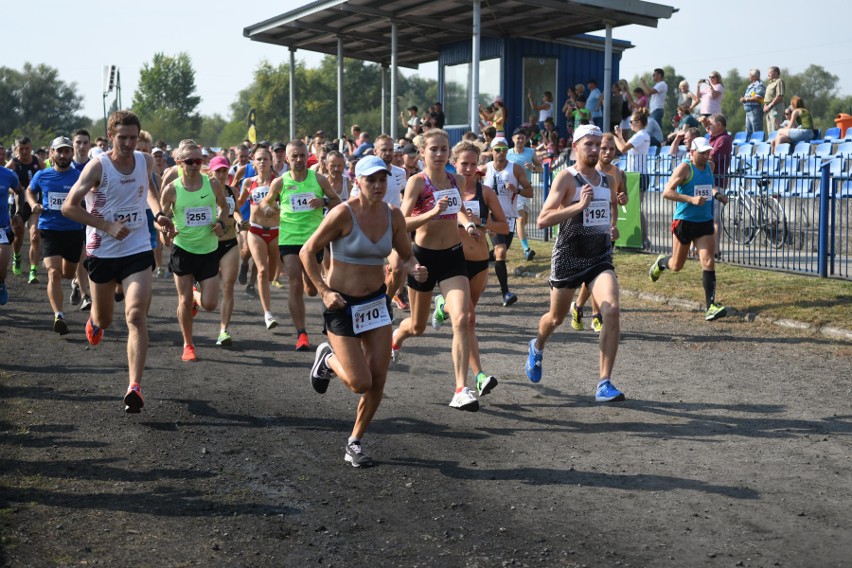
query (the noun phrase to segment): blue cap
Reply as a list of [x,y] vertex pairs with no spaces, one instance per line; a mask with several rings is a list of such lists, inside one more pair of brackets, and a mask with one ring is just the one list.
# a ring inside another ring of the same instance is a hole
[[368,176],[376,172],[381,171],[389,172],[389,169],[384,160],[383,160],[377,156],[365,156],[358,161],[356,165],[355,172],[356,177],[363,177]]

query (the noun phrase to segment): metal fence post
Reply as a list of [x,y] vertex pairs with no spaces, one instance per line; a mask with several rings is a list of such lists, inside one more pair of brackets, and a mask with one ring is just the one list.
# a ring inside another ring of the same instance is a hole
[[[542,208],[548,197],[551,182],[550,175],[550,164],[547,163],[543,165],[542,177],[543,185],[543,191]],[[544,241],[547,242],[550,240],[552,233],[552,227],[547,227],[544,232]]]
[[831,194],[830,161],[826,161],[821,164],[820,197],[818,227],[818,269],[819,277],[824,278],[828,278],[829,236],[829,209]]

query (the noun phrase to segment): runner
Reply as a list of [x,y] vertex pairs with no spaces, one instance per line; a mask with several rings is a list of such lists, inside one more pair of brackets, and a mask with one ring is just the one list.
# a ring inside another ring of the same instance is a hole
[[[516,128],[513,134],[514,147],[508,150],[506,157],[508,161],[523,167],[528,180],[531,184],[533,173],[542,173],[543,167],[534,148],[527,146],[527,131],[522,128]],[[535,256],[535,251],[530,248],[526,236],[526,226],[528,222],[528,211],[527,198],[522,195],[516,197],[515,206],[519,216],[516,226],[516,231],[522,245],[525,259],[530,262]]]
[[508,143],[504,137],[499,136],[492,141],[491,146],[493,160],[486,165],[483,181],[496,192],[508,222],[509,232],[505,235],[498,234],[492,235],[492,241],[494,245],[495,265],[495,272],[500,285],[503,301],[503,307],[508,307],[515,303],[518,299],[516,295],[508,290],[508,272],[506,264],[506,255],[513,239],[517,219],[519,215],[515,207],[516,197],[521,196],[529,198],[533,196],[533,190],[522,166],[507,161]]
[[[162,250],[159,237],[163,233],[157,230],[155,223],[154,214],[149,205],[146,209],[149,233],[151,237],[151,245],[155,258],[155,275],[159,276],[162,265]],[[149,132],[142,130],[137,141],[137,151],[153,156],[152,152],[153,144],[153,138]],[[154,171],[152,171],[152,179],[155,186],[159,188],[165,186],[160,183],[161,178],[156,171],[156,159],[154,159]]]
[[30,267],[28,279],[28,284],[35,284],[39,282],[37,274],[40,248],[40,237],[37,225],[38,218],[30,219],[32,213],[30,204],[27,199],[26,191],[36,173],[42,169],[43,165],[33,153],[32,143],[29,137],[23,136],[15,140],[13,158],[6,163],[5,167],[15,172],[19,180],[15,210],[12,214],[11,224],[15,237],[13,244],[13,274],[19,276],[23,274],[21,252],[24,241],[25,229],[29,225],[30,246],[28,254],[30,262]]
[[[483,185],[477,180],[477,171],[481,150],[474,142],[462,141],[453,148],[453,155],[455,168],[465,179],[465,189],[462,196],[464,207],[470,218],[480,230],[501,234],[508,233],[508,224],[497,196],[491,188]],[[470,283],[471,301],[469,327],[471,331],[469,365],[474,374],[477,390],[480,396],[488,394],[498,383],[497,378],[485,374],[482,369],[477,337],[475,332],[476,320],[475,308],[487,285],[488,275],[489,249],[484,235],[471,236],[466,227],[460,226],[458,232],[463,244],[467,277]],[[438,330],[450,315],[444,310],[445,300],[440,294],[436,299],[432,322],[432,327]]]
[[[383,200],[389,171],[384,161],[376,156],[367,156],[359,161],[356,172],[359,195],[338,208],[333,209],[302,248],[299,255],[306,272],[320,293],[325,307],[323,314],[329,341],[318,346],[311,374],[312,387],[319,393],[326,393],[332,374],[336,374],[351,391],[360,395],[355,424],[347,442],[344,459],[355,467],[372,466],[372,460],[363,452],[362,439],[381,402],[390,358],[389,347],[392,329],[390,300],[386,293],[383,265],[392,248],[397,249],[405,269],[416,281],[423,282],[427,276],[426,268],[418,265],[413,257],[405,220],[400,211],[387,205]],[[331,267],[324,281],[315,257],[330,245],[332,253]]]
[[728,310],[722,305],[716,303],[715,244],[713,220],[714,198],[724,204],[728,201],[727,197],[714,186],[713,170],[708,163],[712,147],[704,138],[700,137],[692,141],[690,148],[690,159],[677,166],[663,192],[663,197],[677,203],[672,224],[673,242],[672,256],[659,255],[649,270],[649,276],[652,282],[656,282],[667,268],[676,273],[681,270],[685,262],[691,242],[697,248],[702,268],[702,280],[707,308],[704,320],[711,321],[724,317]]
[[596,389],[595,400],[599,402],[624,401],[624,394],[611,383],[610,379],[617,352],[620,329],[618,285],[612,262],[612,235],[617,216],[616,182],[613,178],[596,170],[602,134],[598,127],[591,125],[582,125],[575,129],[572,145],[577,157],[576,164],[559,173],[555,179],[538,219],[539,229],[559,224],[559,234],[552,253],[550,288],[550,310],[540,318],[537,337],[530,341],[525,369],[528,379],[537,384],[542,378],[543,350],[548,339],[566,317],[575,290],[585,283],[599,303],[607,325],[603,327],[600,337],[600,380]]
[[[596,167],[598,171],[611,177],[615,180],[616,186],[617,203],[621,206],[626,205],[628,201],[626,185],[626,174],[612,162],[618,157],[613,133],[604,133],[602,137],[599,161]],[[576,302],[572,302],[570,309],[571,321],[571,327],[576,330],[583,330],[583,307],[585,303],[591,296],[588,288],[584,282],[578,293]],[[592,297],[592,327],[595,332],[600,333],[602,328],[603,320],[597,301]],[[617,240],[619,235],[616,225],[611,236],[613,241]]]
[[9,299],[8,288],[5,281],[8,269],[9,261],[12,256],[13,241],[16,238],[12,229],[9,208],[10,203],[7,197],[16,196],[19,183],[17,175],[13,172],[5,168],[0,168],[0,305],[6,305]]
[[288,300],[289,312],[297,333],[296,351],[305,351],[309,349],[309,341],[305,325],[305,314],[304,293],[314,297],[318,292],[309,279],[299,259],[300,250],[322,222],[324,205],[330,209],[342,202],[325,177],[307,168],[307,147],[302,140],[292,140],[287,145],[287,157],[290,168],[283,176],[273,181],[268,194],[262,202],[264,213],[273,216],[279,213],[278,249],[289,281]]
[[[76,272],[76,276],[72,281],[72,291],[69,299],[72,305],[79,305],[81,311],[89,311],[91,307],[91,300],[90,287],[87,273],[83,262],[78,262]],[[72,167],[81,172],[89,161],[89,152],[91,149],[90,135],[88,131],[84,129],[79,129],[73,133],[72,138],[74,152],[72,162]],[[81,257],[85,252],[85,242],[81,247]]]
[[223,190],[218,181],[200,173],[203,162],[202,149],[194,144],[184,145],[179,154],[180,177],[166,185],[161,196],[162,213],[174,220],[176,232],[173,240],[169,269],[173,273],[178,296],[177,316],[184,342],[182,360],[186,362],[198,361],[192,334],[193,320],[199,305],[207,311],[215,310],[218,303],[219,282],[218,277],[219,269],[218,238],[226,232],[226,225],[229,209]]
[[271,311],[271,293],[270,282],[278,274],[278,257],[277,244],[279,232],[279,222],[275,211],[267,212],[260,202],[269,194],[270,186],[274,178],[271,170],[272,158],[270,151],[263,147],[255,147],[253,154],[254,160],[253,169],[257,171],[257,175],[246,178],[243,182],[237,205],[240,209],[247,200],[250,204],[249,228],[246,238],[257,272],[257,290],[263,311],[265,324],[268,330],[274,329],[278,324]]
[[465,182],[464,176],[448,173],[445,169],[450,156],[449,138],[445,130],[434,128],[423,134],[418,142],[426,169],[420,174],[408,179],[401,209],[406,218],[407,232],[415,232],[413,251],[419,263],[428,268],[428,278],[422,283],[409,275],[408,282],[411,311],[410,317],[403,320],[393,335],[392,360],[397,362],[403,342],[409,337],[422,335],[429,319],[432,293],[437,283],[445,299],[446,310],[452,314],[453,335],[452,356],[455,379],[455,392],[449,406],[462,410],[475,411],[479,410],[479,402],[466,384],[470,352],[470,340],[471,296],[462,243],[456,226],[461,223],[472,236],[481,236],[480,232],[462,207],[461,196]]
[[[105,329],[113,322],[115,283],[122,283],[126,294],[125,313],[128,336],[129,387],[124,402],[126,413],[139,413],[144,405],[141,389],[141,381],[148,349],[147,312],[150,301],[154,260],[145,219],[145,203],[159,208],[157,189],[152,182],[153,160],[135,149],[141,125],[137,116],[129,111],[117,111],[109,117],[107,128],[113,149],[99,155],[86,166],[62,206],[62,215],[87,225],[87,267],[92,288],[93,305],[86,329],[87,338],[92,345],[100,344]],[[163,230],[173,231],[171,220],[159,213],[155,217]],[[81,205],[85,197],[86,209]]]
[[[63,307],[62,278],[73,279],[82,254],[85,237],[83,225],[64,217],[61,212],[61,208],[70,190],[80,177],[80,172],[72,166],[73,142],[66,137],[57,137],[52,142],[50,148],[51,168],[37,171],[30,184],[26,196],[33,214],[38,216],[37,226],[41,239],[43,261],[48,273],[47,295],[54,314],[53,330],[61,335],[69,334],[69,330],[64,318]],[[41,195],[42,203],[36,200]]]
[[229,165],[227,158],[217,156],[210,160],[209,170],[217,182],[224,188],[227,206],[227,217],[225,221],[225,232],[219,237],[217,253],[222,285],[222,300],[220,330],[216,344],[220,346],[227,347],[232,345],[233,340],[229,330],[234,306],[234,289],[237,278],[240,261],[237,237],[237,222],[234,217],[236,212],[236,197],[234,188],[227,184]]

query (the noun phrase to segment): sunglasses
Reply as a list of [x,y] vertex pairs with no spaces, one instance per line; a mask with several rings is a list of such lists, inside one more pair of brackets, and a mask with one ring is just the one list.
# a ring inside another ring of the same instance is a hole
[[203,164],[204,160],[202,158],[198,158],[196,159],[186,159],[182,160],[182,163],[189,166],[199,165]]
[[506,147],[496,147],[492,149],[494,150],[493,151],[500,153],[507,151],[509,149]]

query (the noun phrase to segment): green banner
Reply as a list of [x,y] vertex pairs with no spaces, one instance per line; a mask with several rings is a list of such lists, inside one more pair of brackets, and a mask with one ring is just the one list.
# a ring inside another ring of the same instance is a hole
[[617,225],[619,232],[619,237],[614,244],[619,247],[642,249],[642,244],[640,209],[640,174],[635,172],[626,172],[626,180],[628,199],[627,205],[618,205],[618,214]]

